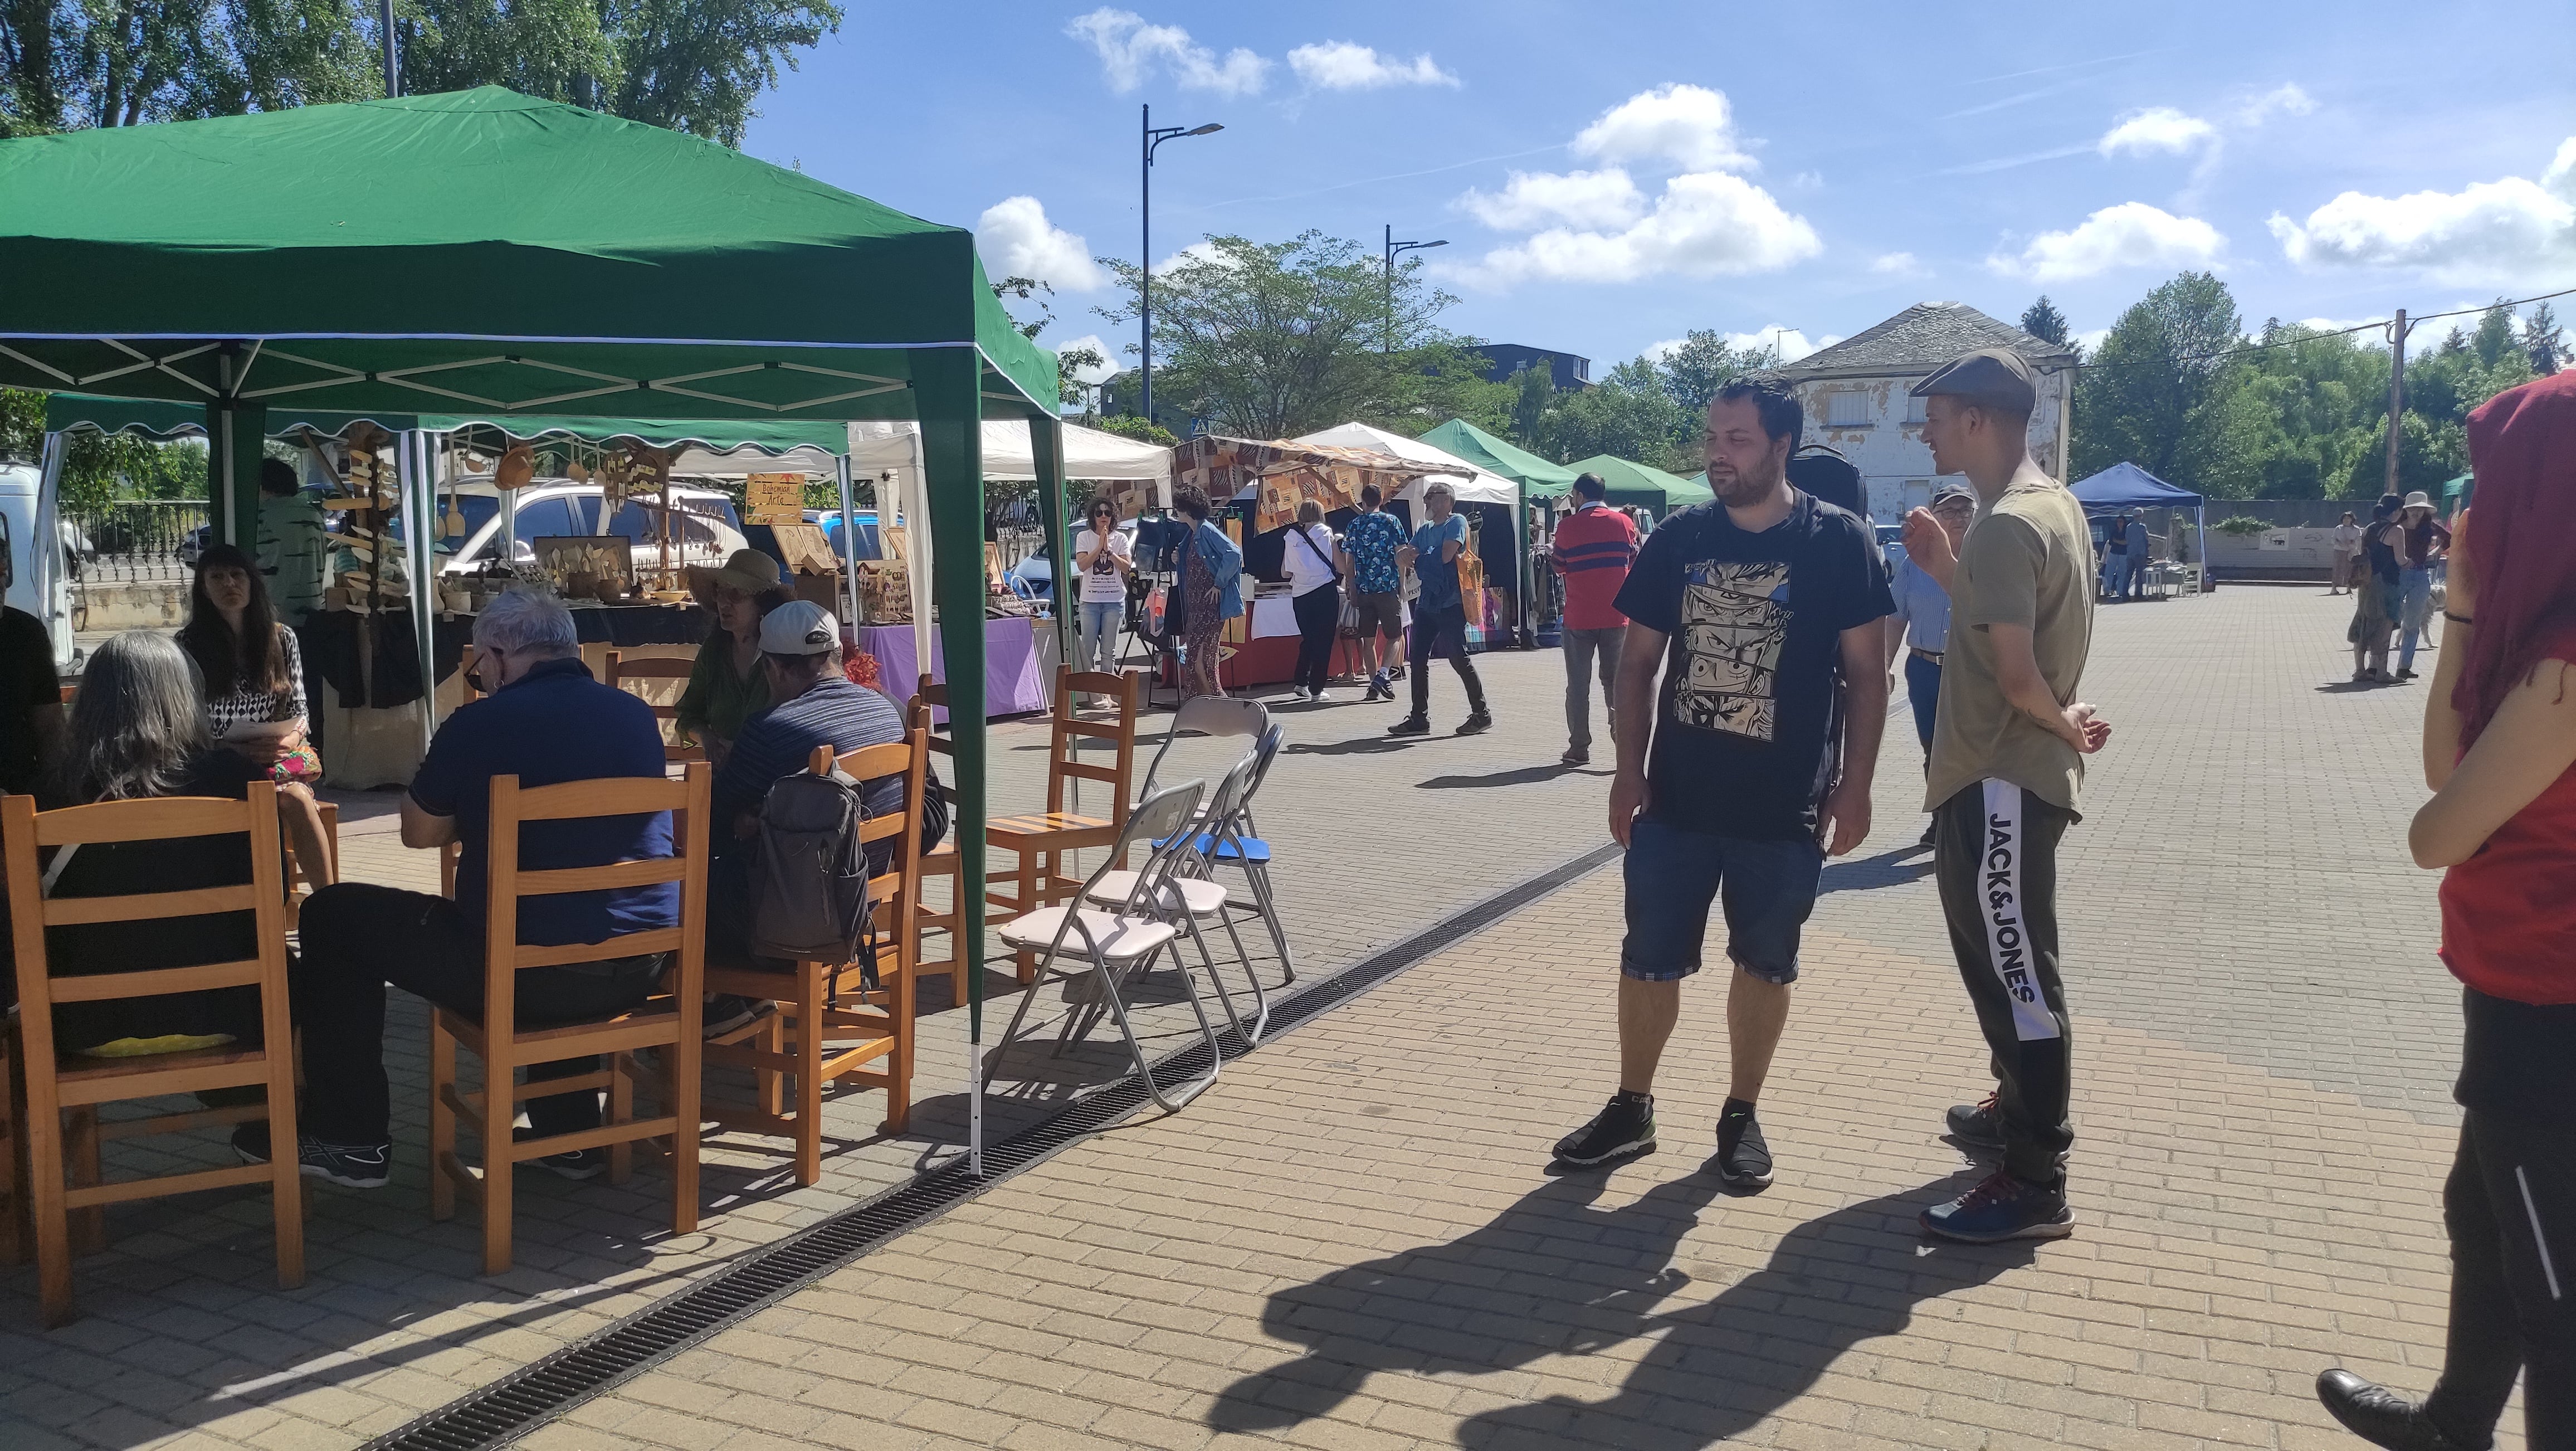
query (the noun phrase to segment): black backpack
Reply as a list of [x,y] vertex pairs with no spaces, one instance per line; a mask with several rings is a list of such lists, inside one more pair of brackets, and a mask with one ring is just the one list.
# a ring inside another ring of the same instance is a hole
[[759,816],[751,893],[751,949],[758,956],[844,964],[866,944],[861,980],[869,991],[877,987],[868,864],[861,831],[868,818],[860,782],[837,769],[825,777],[802,771],[777,780],[766,795]]

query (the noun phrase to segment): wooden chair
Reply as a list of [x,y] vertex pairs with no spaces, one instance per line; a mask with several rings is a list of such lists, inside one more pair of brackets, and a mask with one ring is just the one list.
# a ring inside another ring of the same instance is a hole
[[[627,661],[618,650],[609,650],[605,660],[605,683],[613,688],[628,689],[632,682],[667,680],[686,681],[694,671],[693,661],[672,657],[653,657]],[[703,744],[683,746],[665,737],[666,762],[704,761],[708,758]],[[647,698],[658,721],[676,722],[678,705],[653,703]]]
[[[1137,727],[1141,710],[1142,682],[1140,675],[1076,672],[1060,664],[1056,676],[1044,811],[994,819],[986,825],[987,842],[992,851],[1016,853],[1019,867],[1011,878],[988,872],[988,903],[1015,917],[1078,898],[1084,879],[1069,873],[1072,851],[1117,846],[1130,808]],[[1106,786],[1105,814],[1076,813],[1067,809],[1068,782],[1080,779]],[[1115,746],[1113,764],[1093,765],[1077,759],[1076,749],[1083,740],[1107,740]],[[1085,718],[1075,713],[1076,696],[1085,693],[1110,697],[1115,709],[1108,718]],[[1016,953],[1019,982],[1033,982],[1039,954],[1025,947]]]
[[[896,776],[904,781],[904,808],[870,818],[861,830],[862,842],[896,841],[887,871],[870,879],[878,986],[868,989],[862,975],[863,953],[845,962],[797,961],[784,971],[747,961],[711,963],[706,973],[708,990],[775,1002],[779,1010],[708,1041],[703,1051],[707,1064],[750,1068],[759,1087],[759,1105],[750,1112],[711,1107],[707,1115],[726,1128],[794,1139],[798,1183],[813,1186],[821,1175],[822,1109],[826,1088],[846,1077],[886,1091],[885,1133],[901,1133],[908,1127],[910,1080],[914,1069],[918,878],[921,868],[920,830],[928,752],[926,711],[915,711],[906,739],[838,755],[825,746],[814,749],[807,769],[820,776],[838,769],[861,782]],[[797,1104],[791,1113],[783,1104],[783,1078],[795,1079]]]
[[[609,1147],[611,1182],[626,1182],[635,1141],[669,1138],[676,1235],[697,1229],[700,1067],[710,767],[699,761],[679,781],[603,777],[531,789],[507,775],[491,781],[484,1014],[481,1022],[439,1006],[432,1014],[430,1134],[432,1216],[439,1221],[453,1217],[460,1187],[482,1206],[485,1274],[501,1274],[511,1266],[512,1172],[518,1162],[598,1147]],[[635,1011],[593,1022],[520,1030],[515,1021],[517,971],[655,953],[673,955],[662,993]],[[679,883],[682,901],[676,926],[617,935],[597,944],[522,946],[517,941],[521,897],[661,884]],[[520,827],[529,822],[631,815],[670,811],[676,855],[581,868],[524,871],[518,866]],[[519,1103],[538,1096],[604,1090],[610,1094],[607,1121],[595,1129],[516,1141],[511,1130]],[[585,1075],[516,1084],[517,1068],[594,1055],[610,1059],[605,1069]],[[660,1081],[662,1115],[640,1120],[633,1116],[632,1083]],[[457,1050],[462,1045],[484,1064],[484,1091],[469,1094],[458,1087]],[[474,1124],[481,1141],[481,1176],[455,1148],[458,1119]],[[647,1047],[660,1049],[660,1066],[650,1069],[634,1056]]]
[[[294,1289],[304,1276],[303,1209],[295,1114],[294,1058],[287,1002],[283,858],[272,785],[257,782],[244,801],[168,798],[108,802],[40,813],[29,796],[0,796],[0,859],[4,859],[21,1010],[11,1051],[27,1109],[6,1137],[24,1140],[42,1312],[48,1326],[64,1325],[73,1315],[71,1262],[77,1213],[84,1242],[96,1244],[105,1204],[263,1182],[271,1187],[280,1284]],[[136,1058],[96,1059],[61,1052],[53,1037],[54,1004],[128,999],[242,986],[259,990],[263,1042]],[[246,885],[114,896],[44,899],[37,860],[39,849],[236,834],[250,837],[252,880]],[[56,977],[49,971],[44,928],[251,911],[258,945],[255,958],[219,964]],[[167,1133],[263,1118],[270,1122],[271,1161],[101,1184],[97,1157],[102,1139]],[[243,1086],[264,1088],[264,1104],[157,1115],[100,1126],[99,1104]]]
[[[299,925],[301,904],[314,892],[316,885],[305,864],[298,858],[290,842],[285,845],[286,925],[291,930]],[[340,845],[338,833],[340,813],[337,803],[326,801],[316,802],[328,848],[335,864],[340,860]]]
[[[944,971],[951,977],[952,1005],[963,1005],[968,1001],[967,956],[958,935],[958,895],[953,888],[958,862],[953,833],[934,850],[922,856],[914,897],[917,969],[924,977]],[[951,767],[944,779],[954,781],[954,735],[942,733],[932,722],[932,709],[946,710],[949,688],[926,674],[920,675],[916,692],[907,707],[907,718],[924,731],[928,751],[951,759]],[[951,956],[936,961],[920,957],[919,941],[935,931],[948,935]],[[951,881],[948,909],[938,912],[927,900],[927,884],[940,878]]]

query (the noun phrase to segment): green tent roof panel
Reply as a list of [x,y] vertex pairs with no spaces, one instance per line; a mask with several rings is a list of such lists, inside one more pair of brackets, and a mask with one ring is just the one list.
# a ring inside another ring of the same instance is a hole
[[639,418],[911,418],[911,353],[972,348],[986,360],[986,398],[1019,415],[1052,414],[1058,392],[1053,357],[1021,336],[989,289],[968,231],[927,222],[696,137],[486,86],[469,91],[0,141],[0,276],[44,281],[0,292],[0,384],[202,402],[222,391],[270,407],[580,413]]
[[1452,419],[1421,435],[1421,441],[1497,475],[1535,489],[1561,488],[1570,486],[1578,470],[1549,462],[1460,419]]
[[1604,453],[1565,466],[1574,473],[1594,473],[1604,478],[1610,503],[1622,505],[1644,505],[1660,511],[1683,508],[1710,501],[1715,495],[1703,481],[1685,479],[1652,467]]

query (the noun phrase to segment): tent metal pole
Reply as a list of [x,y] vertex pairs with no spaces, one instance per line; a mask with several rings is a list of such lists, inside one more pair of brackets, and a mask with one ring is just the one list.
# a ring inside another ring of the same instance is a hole
[[27,556],[40,614],[57,660],[70,657],[71,635],[67,582],[63,577],[60,501],[61,480],[68,449],[68,435],[59,431],[44,434],[39,485]]
[[[860,594],[856,571],[856,547],[854,493],[850,459],[845,451],[835,459],[839,507],[842,525],[842,573],[844,584],[845,619],[855,642],[860,623]],[[885,519],[884,501],[879,499],[881,538]]]
[[418,430],[407,430],[398,435],[397,458],[400,511],[403,524],[406,566],[409,576],[409,610],[422,687],[421,748],[425,758],[436,728],[434,627],[437,584],[434,550],[428,533],[438,527],[428,445],[430,435]]
[[937,500],[931,527],[940,618],[939,643],[948,686],[955,771],[953,825],[957,854],[955,951],[966,966],[969,986],[969,1172],[982,1175],[982,1106],[986,888],[987,738],[984,617],[986,600],[980,351],[941,349],[914,354],[925,496]]
[[1065,550],[1062,556],[1051,556],[1054,563],[1053,612],[1059,662],[1074,660],[1076,645],[1074,610],[1078,608],[1079,592],[1071,566],[1069,522],[1064,515],[1063,447],[1060,420],[1031,420],[1029,426],[1032,449],[1032,469],[1039,494],[1039,513],[1049,550]]

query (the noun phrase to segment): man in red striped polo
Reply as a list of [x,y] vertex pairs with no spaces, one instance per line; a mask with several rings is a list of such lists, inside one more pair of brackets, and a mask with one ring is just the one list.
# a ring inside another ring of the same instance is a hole
[[1606,485],[1600,477],[1586,472],[1573,485],[1576,510],[1556,528],[1550,559],[1563,577],[1566,598],[1562,624],[1563,653],[1567,676],[1566,699],[1569,745],[1561,759],[1566,765],[1583,765],[1589,761],[1590,729],[1589,679],[1596,657],[1613,742],[1617,733],[1616,675],[1626,621],[1614,602],[1638,553],[1639,539],[1635,524],[1623,513],[1605,505]]

